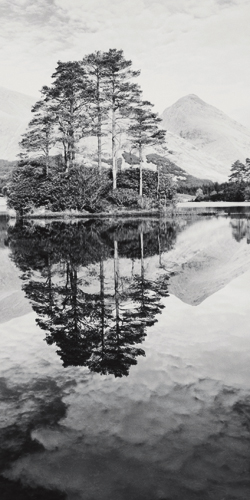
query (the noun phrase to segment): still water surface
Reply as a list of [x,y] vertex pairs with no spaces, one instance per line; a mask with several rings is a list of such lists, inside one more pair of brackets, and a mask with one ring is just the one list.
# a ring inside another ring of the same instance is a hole
[[36,224],[32,222],[7,227],[4,220],[0,221],[1,290],[0,295],[1,326],[0,347],[0,500],[246,500],[250,497],[250,220],[246,212],[218,217],[183,217],[175,221],[141,220],[57,222]]

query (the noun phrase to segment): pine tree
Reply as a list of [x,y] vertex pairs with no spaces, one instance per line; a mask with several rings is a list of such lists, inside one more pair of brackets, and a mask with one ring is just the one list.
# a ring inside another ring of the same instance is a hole
[[64,63],[59,61],[56,70],[52,76],[54,80],[51,87],[43,86],[42,91],[44,99],[50,106],[51,111],[55,113],[58,126],[58,133],[57,141],[63,144],[64,152],[65,170],[68,171],[74,164],[76,152],[76,146],[80,139],[86,135],[90,135],[90,103],[93,93],[93,89],[85,71],[79,62],[70,62]]
[[[152,112],[152,104],[147,101],[141,101],[136,107],[132,108],[132,122],[128,129],[128,133],[131,138],[132,148],[137,149],[139,154],[140,180],[139,194],[141,197],[143,193],[142,184],[142,176],[143,156],[143,152],[146,146],[164,143],[166,131],[158,128],[158,124],[162,121],[161,120],[156,113]],[[158,182],[159,185],[159,179]]]
[[123,50],[110,49],[109,51],[103,54],[106,70],[106,79],[104,91],[105,99],[107,100],[111,114],[111,129],[112,151],[112,162],[113,184],[113,189],[116,189],[117,185],[116,179],[117,175],[117,152],[118,138],[120,131],[118,126],[120,118],[127,118],[131,110],[131,105],[139,102],[139,97],[141,92],[137,84],[131,83],[131,79],[139,76],[140,71],[135,71],[131,69],[132,61],[124,59]]
[[[46,177],[48,176],[49,170],[49,155],[50,149],[54,146],[55,142],[55,135],[54,131],[55,123],[55,115],[49,108],[47,104],[43,101],[39,101],[33,106],[32,111],[34,113],[34,117],[29,123],[27,132],[22,135],[22,139],[19,144],[21,149],[28,153],[32,153],[34,152],[42,154],[45,158]],[[20,156],[23,157],[24,156],[21,152]]]
[[248,158],[246,158],[245,167],[245,182],[250,183],[250,159]]
[[246,166],[238,160],[236,161],[235,161],[231,167],[231,173],[229,177],[229,182],[235,182],[240,183],[245,181],[246,171],[247,171]]
[[105,86],[106,76],[106,69],[105,58],[102,52],[98,51],[90,54],[83,58],[82,64],[93,83],[93,93],[91,101],[91,108],[92,126],[91,133],[97,137],[97,142],[98,170],[101,171],[102,165],[102,137],[106,134],[103,129],[103,124],[107,122],[108,112],[107,104],[103,90]]

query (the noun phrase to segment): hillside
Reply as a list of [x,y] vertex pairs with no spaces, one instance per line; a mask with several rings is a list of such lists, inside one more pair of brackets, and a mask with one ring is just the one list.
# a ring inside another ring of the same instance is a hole
[[20,140],[21,136],[24,132],[31,118],[31,107],[35,102],[35,98],[0,87],[0,159],[9,160],[15,160],[16,156],[19,152],[19,148],[18,144]]
[[210,159],[210,168],[223,176],[228,176],[232,163],[238,159],[244,161],[250,154],[250,132],[247,128],[233,120],[220,110],[208,104],[195,95],[190,94],[180,99],[174,104],[166,109],[162,114],[163,124],[164,128],[168,131],[167,145],[173,144],[173,149],[178,149],[175,145],[176,141],[170,134],[174,134],[183,140],[183,147],[185,148],[188,142],[193,148],[193,154],[202,153]]

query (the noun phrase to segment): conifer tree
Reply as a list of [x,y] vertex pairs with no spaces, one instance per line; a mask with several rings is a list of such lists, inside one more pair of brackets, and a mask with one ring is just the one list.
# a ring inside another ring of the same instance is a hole
[[97,137],[97,142],[98,170],[101,171],[102,165],[102,137],[106,134],[103,128],[103,126],[107,119],[108,115],[108,111],[107,104],[103,90],[105,86],[106,76],[106,67],[104,54],[100,51],[84,56],[82,63],[83,67],[87,72],[93,83],[93,93],[91,101],[91,108],[92,126],[91,133]]
[[[55,143],[55,134],[54,130],[55,124],[55,114],[50,110],[48,105],[43,101],[39,101],[33,106],[32,111],[34,113],[34,117],[29,123],[27,132],[22,135],[22,139],[19,144],[21,149],[28,153],[33,153],[33,152],[41,154],[45,157],[46,176],[48,176],[49,170],[49,154],[51,149]],[[21,152],[20,156],[23,157],[24,156]]]
[[143,155],[144,150],[146,146],[160,144],[164,143],[166,131],[158,128],[158,124],[162,121],[161,120],[156,113],[152,112],[152,104],[148,101],[142,101],[136,105],[138,106],[133,107],[131,116],[132,122],[128,129],[128,133],[131,138],[132,147],[138,151],[139,155],[140,180],[139,189],[139,194],[141,197],[143,193],[142,184],[142,177]]
[[240,183],[244,181],[245,181],[246,171],[246,166],[238,160],[236,161],[235,161],[231,167],[231,173],[229,177],[229,182],[235,182]]
[[245,167],[245,182],[250,183],[250,159],[248,158],[246,158]]
[[120,132],[118,124],[121,117],[125,118],[128,117],[131,111],[131,105],[138,103],[141,92],[138,85],[129,81],[132,79],[140,75],[140,71],[135,71],[131,69],[132,61],[125,59],[122,50],[110,49],[109,51],[103,54],[106,70],[106,79],[104,91],[105,99],[107,100],[111,114],[111,130],[112,152],[113,189],[116,189],[117,185],[116,179],[117,175],[117,155],[118,137]]
[[51,87],[43,86],[42,91],[44,99],[50,106],[51,111],[55,112],[59,134],[56,141],[63,143],[64,152],[65,170],[68,171],[74,164],[76,152],[76,146],[80,139],[90,133],[90,119],[89,109],[91,97],[93,94],[93,89],[85,71],[79,62],[68,62],[64,63],[59,61],[56,69],[52,76],[53,82]]

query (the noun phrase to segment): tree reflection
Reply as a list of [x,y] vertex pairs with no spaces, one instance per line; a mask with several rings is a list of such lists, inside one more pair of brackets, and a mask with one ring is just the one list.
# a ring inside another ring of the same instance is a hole
[[243,218],[238,218],[240,217],[234,218],[232,217],[230,224],[232,229],[232,234],[234,238],[239,243],[242,239],[246,238],[248,244],[250,241],[250,223],[249,219]]
[[[87,366],[90,370],[103,374],[112,374],[116,377],[128,375],[130,367],[136,364],[138,356],[146,355],[139,345],[144,341],[146,334],[146,327],[155,324],[156,316],[164,306],[161,302],[162,297],[168,296],[168,275],[164,272],[157,278],[147,279],[145,275],[145,255],[155,255],[172,246],[175,234],[173,230],[170,243],[169,232],[163,231],[158,222],[152,224],[134,223],[127,228],[126,224],[104,227],[98,223],[86,223],[68,224],[57,222],[42,226],[26,223],[19,223],[13,228],[9,228],[9,244],[11,248],[13,260],[22,271],[23,289],[37,315],[37,323],[45,332],[47,344],[55,344],[64,367],[73,366]],[[130,262],[126,276],[120,277],[120,255]],[[140,273],[134,273],[134,263],[136,259],[140,262]],[[113,258],[113,271],[110,265]],[[107,279],[104,273],[107,266]]]

